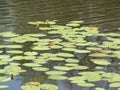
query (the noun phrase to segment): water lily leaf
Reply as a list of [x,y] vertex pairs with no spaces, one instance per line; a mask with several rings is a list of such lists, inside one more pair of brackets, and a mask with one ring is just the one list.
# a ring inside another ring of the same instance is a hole
[[103,49],[102,48],[96,47],[87,47],[86,49],[95,51],[99,51]]
[[55,80],[64,80],[68,79],[68,77],[60,75],[52,75],[47,77],[50,79]]
[[112,83],[108,86],[113,87],[120,87],[120,83],[119,82],[117,83]]
[[0,59],[7,59],[11,57],[8,55],[0,55]]
[[68,71],[72,69],[71,67],[63,66],[54,66],[55,69],[64,71]]
[[33,84],[34,85],[25,85],[21,86],[21,89],[24,90],[40,90],[40,85],[37,85],[37,86]]
[[78,85],[84,87],[94,87],[95,85],[91,83],[80,83],[76,85]]
[[70,23],[77,23],[75,24],[79,23],[83,23],[85,21],[70,21]]
[[92,59],[94,60],[90,60],[94,63],[100,65],[110,65],[111,63],[109,61],[100,59]]
[[73,48],[62,48],[63,51],[75,51],[77,49]]
[[10,78],[3,76],[5,77],[0,77],[0,82],[6,82],[12,80]]
[[10,74],[12,72],[15,74],[13,75],[18,75],[22,69],[20,69],[22,68],[16,65],[9,65],[4,68],[5,72],[3,73],[8,74]]
[[68,63],[64,65],[67,66],[71,66],[71,67],[75,66],[79,66],[79,64],[73,63]]
[[64,57],[74,57],[74,55],[69,53],[57,53],[57,56]]
[[19,56],[13,56],[12,59],[15,60],[23,60],[24,58],[24,56],[21,56],[17,55]]
[[67,26],[76,27],[81,25],[77,23],[76,23],[70,23],[65,25]]
[[20,35],[18,34],[16,34],[12,32],[3,32],[1,33],[0,34],[2,37],[15,37]]
[[49,60],[54,61],[64,61],[65,59],[66,58],[58,57],[50,57]]
[[75,50],[75,53],[89,53],[91,51],[85,50]]
[[94,54],[89,54],[90,57],[108,57],[109,55],[102,53],[92,53]]
[[40,86],[41,89],[48,90],[58,90],[58,86],[57,86],[53,84],[44,84]]
[[33,67],[32,69],[36,71],[48,71],[49,69],[50,68],[42,67]]
[[98,87],[94,90],[104,90],[106,89]]
[[45,46],[35,46],[31,49],[36,50],[41,50],[42,51],[46,50],[50,50],[50,48]]
[[10,50],[6,52],[8,53],[15,54],[19,54],[23,53],[23,51],[17,50]]
[[46,27],[39,27],[39,30],[52,30],[52,28]]
[[45,74],[52,75],[62,75],[67,73],[63,71],[48,71],[44,73],[47,73]]
[[3,47],[8,48],[14,48],[12,49],[16,48],[14,49],[18,48],[22,48],[24,46],[20,45],[6,45]]
[[30,56],[29,54],[28,56],[24,56],[23,59],[26,60],[33,60],[37,57],[35,56],[30,55],[32,56]]
[[22,65],[29,67],[34,67],[41,66],[41,65],[34,63],[25,63]]
[[72,69],[78,70],[82,70],[87,69],[89,68],[86,66],[73,66]]
[[65,60],[66,62],[73,63],[78,63],[79,61],[80,60],[76,59],[69,58]]
[[25,54],[23,55],[29,55],[27,56],[31,55],[29,56],[33,55],[37,55],[38,53],[34,51],[28,51],[23,53]]
[[0,89],[9,88],[9,86],[5,85],[0,85]]

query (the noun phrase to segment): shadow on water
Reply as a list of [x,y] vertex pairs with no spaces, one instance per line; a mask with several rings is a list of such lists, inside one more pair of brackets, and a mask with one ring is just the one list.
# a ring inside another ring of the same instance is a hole
[[[118,0],[91,0],[67,0],[61,1],[63,0],[0,0],[0,31],[12,31],[14,32],[23,34],[24,33],[33,33],[38,31],[34,29],[34,27],[28,25],[27,22],[31,21],[44,20],[48,19],[51,20],[58,20],[59,25],[60,24],[64,24],[72,20],[81,20],[85,21],[85,25],[96,26],[101,27],[101,30],[104,32],[110,32],[117,31],[117,27],[118,29],[120,26],[120,1]],[[55,81],[47,79],[47,76],[42,72],[36,72],[30,69],[26,69],[29,71],[26,73],[24,73],[19,76],[14,77],[15,79],[8,82],[6,84],[10,86],[10,88],[8,89],[1,89],[4,90],[21,90],[20,87],[22,85],[26,82],[31,81],[39,81],[42,83],[53,83],[58,85],[60,89],[61,90],[93,90],[93,88],[87,88],[79,87],[75,84],[71,84],[70,82],[66,80],[60,81]],[[104,88],[107,90],[118,90],[115,88],[113,89],[108,87],[108,83],[103,81],[99,82],[96,82],[96,85]],[[69,76],[76,76],[74,75],[76,71],[75,72],[71,72],[70,71]],[[82,62],[83,65],[87,63]],[[0,84],[4,84],[4,83],[0,83]],[[51,66],[52,64],[48,65]]]

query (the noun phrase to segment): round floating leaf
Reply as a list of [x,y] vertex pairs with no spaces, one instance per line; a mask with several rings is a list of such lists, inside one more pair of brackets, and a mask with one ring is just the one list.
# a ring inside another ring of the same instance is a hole
[[104,90],[106,89],[98,87],[94,90]]
[[35,50],[39,50],[42,51],[46,50],[50,50],[50,48],[45,46],[36,46],[31,49]]
[[16,65],[9,65],[4,68],[5,72],[5,74],[10,74],[12,72],[15,74],[13,75],[18,75],[21,71],[22,70],[21,67],[20,67]]
[[5,77],[0,77],[0,82],[6,82],[12,80],[10,78],[3,76]]
[[9,88],[9,86],[4,85],[0,85],[0,89]]
[[102,48],[94,47],[87,47],[86,49],[95,51],[99,50],[98,51],[102,50]]
[[65,59],[61,57],[50,57],[49,60],[54,61],[64,61]]
[[7,59],[11,57],[8,55],[0,55],[0,59]]
[[54,66],[55,69],[59,70],[68,71],[72,69],[71,67],[63,66]]
[[90,60],[94,63],[100,65],[107,65],[111,64],[109,61],[100,59],[92,59],[94,60]]
[[64,80],[68,79],[68,77],[60,75],[52,75],[48,77],[49,79],[58,80]]
[[33,55],[29,56],[31,55],[27,56],[24,56],[23,59],[26,60],[33,60],[37,57],[35,56],[31,56]]
[[76,27],[81,25],[77,23],[76,23],[70,23],[65,25],[67,26]]
[[82,70],[87,69],[89,68],[86,66],[73,66],[72,69],[78,70]]
[[42,67],[33,67],[32,69],[36,71],[48,71],[49,69],[50,68]]
[[41,65],[34,63],[25,63],[22,65],[29,67],[34,67],[41,66]]
[[8,53],[15,54],[19,54],[23,53],[23,51],[17,50],[10,50],[6,52]]
[[69,53],[57,53],[57,56],[64,57],[74,57],[74,55]]
[[75,53],[89,53],[91,51],[85,50],[75,50]]
[[36,85],[32,84],[34,85],[30,84],[32,85],[25,85],[21,86],[22,90],[40,90],[40,85]]
[[0,33],[1,36],[6,37],[10,37],[8,38],[12,37],[20,36],[18,35],[20,34],[16,34],[12,32],[4,32]]
[[75,51],[77,49],[73,48],[62,48],[63,51]]
[[27,56],[31,55],[29,56],[33,55],[37,55],[38,53],[34,51],[28,51],[23,53],[25,54],[23,55],[29,55]]
[[79,85],[77,86],[88,87],[94,87],[95,85],[91,83],[80,83],[76,85]]
[[62,75],[67,73],[63,71],[48,71],[44,73],[47,73],[45,74],[52,75]]
[[8,48],[22,48],[24,46],[20,45],[6,45],[3,47]]
[[65,66],[69,66],[73,67],[76,66],[80,66],[78,64],[74,63],[68,63],[66,64],[65,65]]
[[119,83],[115,82],[117,83],[112,83],[108,86],[113,87],[120,87],[120,83],[118,82]]
[[70,23],[77,23],[75,24],[79,23],[83,23],[85,21],[70,21]]
[[90,54],[89,56],[94,57],[108,57],[109,55],[101,53],[92,53],[94,54]]
[[14,60],[23,60],[24,58],[24,56],[15,56],[11,58]]
[[39,87],[42,89],[47,90],[58,90],[58,86],[51,84],[43,84]]
[[73,63],[78,63],[79,61],[80,60],[76,59],[69,58],[65,60],[66,62]]
[[22,65],[19,63],[10,63],[10,65]]

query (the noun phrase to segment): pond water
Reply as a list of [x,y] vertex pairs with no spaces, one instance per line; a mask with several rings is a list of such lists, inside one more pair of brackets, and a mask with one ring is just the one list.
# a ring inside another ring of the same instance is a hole
[[[88,0],[63,0],[65,1],[59,0],[0,0],[0,32],[8,31],[12,31],[13,33],[22,34],[36,33],[40,33],[40,31],[32,25],[29,25],[28,22],[33,21],[58,20],[57,23],[61,25],[64,25],[70,21],[75,20],[82,20],[84,21],[83,26],[92,26],[99,27],[101,33],[102,32],[112,32],[119,33],[118,27],[119,29],[120,27],[120,1],[118,0]],[[95,82],[96,86],[94,87],[82,87],[76,84],[72,84],[70,80],[56,80],[48,79],[48,75],[42,71],[36,71],[31,68],[24,66],[22,66],[22,64],[29,62],[29,63],[32,61],[16,61],[16,60],[12,62],[22,63],[21,64],[22,70],[23,69],[27,70],[27,72],[24,72],[19,75],[14,76],[14,80],[11,80],[7,82],[0,82],[0,85],[8,85],[9,87],[10,88],[0,89],[1,90],[21,90],[21,86],[25,84],[27,82],[36,81],[41,83],[42,84],[48,83],[49,84],[54,84],[58,86],[60,90],[95,90],[95,88],[96,87],[101,87],[106,89],[104,90],[119,90],[116,88],[110,88],[109,85],[111,82],[100,80],[99,82]],[[89,54],[75,54],[75,59],[79,59],[80,61],[78,64],[82,66],[86,66],[90,68],[85,71],[93,71],[96,66],[96,64],[90,62],[88,55]],[[105,65],[102,70],[108,72],[120,73],[119,70],[119,64],[118,66],[119,61],[120,60],[115,58],[115,62],[113,57],[109,58],[104,58],[111,61],[112,65]],[[49,68],[50,70],[54,70],[53,66],[58,66],[63,65],[66,63],[64,61],[56,62],[52,61],[48,61],[47,63],[42,66]],[[33,42],[29,41],[31,42],[24,43],[20,43],[23,47],[17,50],[20,50],[24,52],[29,51],[31,51],[31,48],[33,44]],[[68,70],[66,74],[65,75],[70,78],[71,77],[76,76],[81,72],[85,70]],[[19,45],[18,43],[10,42],[5,41],[7,37],[0,37],[0,44],[3,45]],[[0,45],[0,50],[5,51],[0,55],[10,55],[11,58],[15,55],[13,54],[8,54],[7,50],[8,51],[12,50],[13,49],[7,47],[3,48],[2,49]],[[102,40],[98,42],[100,43],[106,39],[103,38],[101,39],[94,37],[90,38],[88,38],[88,41],[92,41],[95,42],[99,40]],[[57,39],[61,36],[57,35],[53,36],[49,35],[44,39],[48,38],[53,39]],[[52,53],[61,52],[61,49],[60,51],[55,49],[50,51]],[[46,53],[50,52],[48,51],[40,51],[39,54]],[[0,64],[0,68],[3,69],[7,64],[4,65]],[[81,49],[81,46],[76,48]],[[118,52],[120,49],[119,47],[117,50]],[[8,78],[11,75],[7,75]],[[2,77],[3,75],[4,74],[0,74]],[[49,43],[51,44],[49,45],[53,44],[55,43]],[[117,37],[118,40],[120,37]],[[113,49],[114,52],[116,49]],[[21,55],[23,54],[19,54],[17,55]],[[83,46],[82,49],[84,49]],[[32,58],[34,57],[29,57]],[[72,63],[75,64],[77,63]]]

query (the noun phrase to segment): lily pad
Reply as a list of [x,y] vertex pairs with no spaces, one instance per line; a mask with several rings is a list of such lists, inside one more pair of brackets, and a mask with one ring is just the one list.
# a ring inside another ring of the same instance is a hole
[[50,68],[42,67],[33,67],[32,69],[36,71],[48,71],[49,69]]
[[110,65],[111,63],[109,61],[100,59],[92,59],[94,60],[90,60],[94,63],[100,65]]
[[34,63],[24,63],[23,66],[32,67],[34,67],[41,66],[41,65]]
[[48,90],[58,90],[58,86],[57,86],[53,84],[44,84],[40,86],[41,89]]
[[31,55],[29,56],[33,55],[37,55],[38,53],[34,51],[28,51],[23,53],[25,54],[23,55],[29,55],[27,56]]
[[68,71],[72,69],[71,67],[65,66],[54,66],[55,69],[64,71]]
[[9,88],[9,86],[5,85],[0,85],[0,89]]

